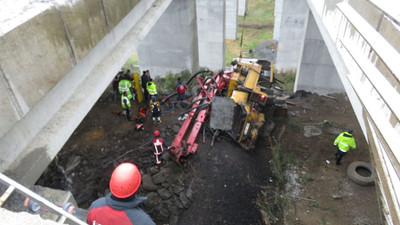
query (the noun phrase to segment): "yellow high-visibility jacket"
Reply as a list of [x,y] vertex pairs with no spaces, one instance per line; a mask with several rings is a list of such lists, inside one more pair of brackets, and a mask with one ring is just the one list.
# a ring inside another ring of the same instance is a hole
[[336,147],[337,145],[340,151],[346,152],[350,150],[351,149],[356,149],[356,144],[354,138],[351,134],[347,132],[343,132],[335,139],[334,144]]

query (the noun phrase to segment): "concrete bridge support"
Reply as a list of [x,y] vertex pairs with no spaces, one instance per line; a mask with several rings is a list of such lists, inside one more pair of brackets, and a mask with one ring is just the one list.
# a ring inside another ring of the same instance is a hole
[[230,39],[234,40],[237,38],[238,12],[238,0],[226,0],[226,15],[225,19],[226,27],[226,39]]
[[199,60],[200,66],[209,68],[214,71],[217,71],[224,68],[225,58],[225,37],[226,19],[225,15],[226,9],[226,0],[196,0],[197,7],[197,26],[198,38],[199,56]]
[[199,58],[196,13],[196,0],[173,0],[172,2],[165,12],[143,40],[138,48],[139,67],[143,70],[150,70],[152,77],[160,76],[163,77],[169,72],[177,73],[187,69],[192,72],[199,70]]
[[334,65],[329,52],[322,37],[314,18],[313,14],[309,13],[306,24],[304,39],[302,42],[302,51],[300,55],[300,63],[297,70],[295,85],[295,91],[299,90],[303,90],[315,93],[323,94],[338,93],[344,92],[344,88],[339,76]]
[[240,16],[244,16],[246,12],[247,8],[247,0],[238,0],[238,15]]
[[278,51],[275,67],[278,73],[296,73],[297,67],[299,62],[304,39],[306,22],[308,17],[308,8],[306,0],[284,0],[282,4],[282,15],[281,19],[274,22],[280,21]]

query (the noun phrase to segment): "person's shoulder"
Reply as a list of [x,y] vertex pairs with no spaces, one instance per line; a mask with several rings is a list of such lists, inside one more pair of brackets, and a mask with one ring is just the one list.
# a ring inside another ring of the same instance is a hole
[[92,203],[90,207],[89,206],[89,211],[94,208],[98,208],[99,207],[105,206],[107,205],[106,200],[106,198],[104,197],[102,197],[98,199],[93,202]]

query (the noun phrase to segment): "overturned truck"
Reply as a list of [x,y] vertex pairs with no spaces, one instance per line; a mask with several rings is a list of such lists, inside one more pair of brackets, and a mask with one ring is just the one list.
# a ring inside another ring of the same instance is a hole
[[[273,123],[271,119],[276,109],[283,111],[286,109],[285,100],[282,89],[277,84],[273,74],[273,64],[267,61],[255,60],[246,60],[246,62],[239,60],[232,61],[232,70],[227,72],[221,71],[214,73],[208,70],[202,70],[192,76],[186,83],[196,80],[198,84],[196,95],[189,110],[187,110],[187,116],[182,125],[170,148],[170,152],[177,162],[182,157],[196,152],[198,146],[196,140],[199,133],[203,131],[203,143],[205,136],[205,132],[210,132],[212,135],[211,145],[213,145],[215,138],[220,135],[225,135],[230,137],[244,149],[249,150],[253,149],[258,136],[262,133],[266,134],[272,131],[273,127]],[[206,75],[204,79],[199,78]]]

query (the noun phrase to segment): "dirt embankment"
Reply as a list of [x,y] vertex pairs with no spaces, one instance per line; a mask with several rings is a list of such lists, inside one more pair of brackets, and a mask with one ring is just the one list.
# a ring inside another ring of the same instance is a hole
[[[345,95],[340,94],[331,98],[315,95],[290,100],[293,104],[288,106],[288,117],[274,119],[276,126],[272,135],[276,140],[279,135],[283,153],[292,157],[286,168],[287,185],[283,195],[287,201],[283,218],[278,218],[277,224],[380,224],[379,211],[374,187],[359,186],[347,178],[346,169],[349,163],[357,160],[369,162],[368,147],[349,103]],[[199,146],[197,153],[188,157],[185,164],[177,164],[169,159],[163,170],[171,171],[162,180],[153,191],[144,189],[142,184],[139,194],[150,196],[155,202],[144,207],[158,224],[264,224],[258,202],[262,191],[269,187],[275,187],[275,179],[270,171],[272,154],[268,139],[259,140],[255,150],[248,152],[242,150],[233,142],[221,139],[212,148],[210,144],[211,137],[206,135],[206,142],[202,144],[202,135],[198,137]],[[119,102],[113,102],[111,96],[106,92],[85,118],[39,181],[39,185],[71,190],[81,208],[87,208],[96,198],[104,196],[108,191],[108,182],[113,168],[120,163],[126,161],[136,163],[144,175],[150,176],[152,182],[159,171],[153,170],[154,160],[150,149],[139,150],[139,146],[151,141],[154,129],[159,129],[169,144],[171,144],[179,127],[178,117],[184,109],[178,106],[171,112],[162,115],[162,124],[153,124],[148,116],[143,132],[134,131],[134,124],[117,114],[120,110]],[[350,128],[354,128],[358,148],[343,158],[341,167],[333,164],[335,150],[331,145],[336,136],[332,131]],[[304,126],[314,126],[322,131],[316,136],[304,137]],[[138,104],[133,104],[133,115],[137,112]],[[66,174],[61,173],[60,167],[65,168]]]

